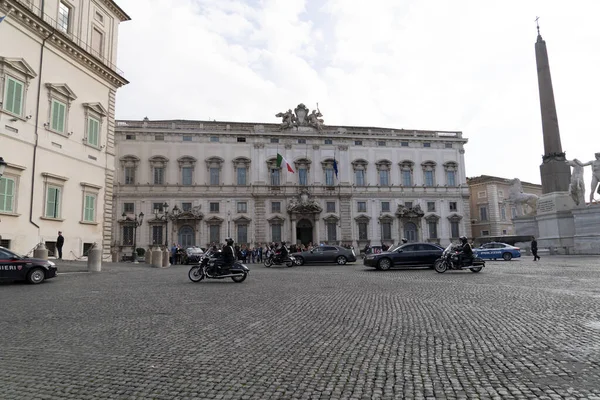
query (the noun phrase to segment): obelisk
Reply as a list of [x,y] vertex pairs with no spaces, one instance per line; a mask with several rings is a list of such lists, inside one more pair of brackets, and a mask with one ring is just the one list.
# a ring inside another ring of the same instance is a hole
[[535,47],[539,92],[544,144],[544,149],[543,162],[540,166],[542,189],[543,194],[558,192],[565,192],[569,191],[570,175],[571,177],[570,168],[565,162],[565,154],[562,149],[550,71],[546,43],[542,38],[540,33],[538,23],[537,28],[538,33]]

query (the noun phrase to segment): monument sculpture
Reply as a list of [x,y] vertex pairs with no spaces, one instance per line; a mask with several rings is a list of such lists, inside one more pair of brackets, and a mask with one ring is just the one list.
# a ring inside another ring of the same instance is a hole
[[569,190],[570,194],[576,205],[585,205],[585,196],[584,173],[584,165],[577,158],[572,160],[565,160],[566,163],[573,168],[571,176],[571,181],[569,186]]
[[[511,185],[509,189],[509,196],[508,200],[513,202],[516,205],[520,205],[522,210],[522,215],[535,215],[537,210],[538,196],[534,194],[528,193],[524,193],[521,182],[518,178],[514,178],[511,182]],[[527,212],[525,207],[528,207]]]
[[300,195],[291,199],[286,210],[290,213],[309,214],[321,213],[322,208],[316,200],[310,198],[309,191],[303,190]]
[[594,195],[596,192],[600,195],[600,151],[595,154],[595,160],[590,161],[582,165],[584,166],[591,165],[592,167],[592,174],[590,199],[590,203],[594,203]]
[[309,109],[305,105],[301,103],[294,110],[288,109],[289,111],[277,113],[276,117],[282,118],[282,122],[280,126],[281,130],[302,127],[311,127],[321,131],[324,123],[324,120],[320,118],[322,116],[317,103],[317,109],[309,113]]

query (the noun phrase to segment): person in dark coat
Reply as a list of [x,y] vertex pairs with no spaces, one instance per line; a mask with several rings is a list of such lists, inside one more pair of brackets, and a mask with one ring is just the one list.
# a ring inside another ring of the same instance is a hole
[[534,258],[533,262],[534,261],[536,261],[540,259],[540,258],[537,253],[538,251],[538,246],[535,237],[533,238],[532,239],[531,246],[531,250],[533,254]]
[[56,247],[58,254],[58,259],[62,259],[62,250],[64,243],[64,238],[61,231],[60,232],[59,230],[58,235],[56,242]]

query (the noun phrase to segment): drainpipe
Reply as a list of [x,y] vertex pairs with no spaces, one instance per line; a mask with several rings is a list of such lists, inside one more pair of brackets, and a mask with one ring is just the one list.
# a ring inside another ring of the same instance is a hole
[[[29,222],[37,228],[38,228],[38,237],[40,228],[33,220],[33,205],[34,199],[35,177],[38,141],[39,137],[38,131],[39,127],[39,115],[41,91],[42,73],[44,50],[46,41],[54,34],[53,30],[47,37],[43,39],[40,52],[39,72],[37,93],[36,112],[35,126],[34,130],[35,140],[33,152],[32,181],[30,197],[30,213]],[[43,11],[44,1],[42,1],[42,19],[43,17]]]

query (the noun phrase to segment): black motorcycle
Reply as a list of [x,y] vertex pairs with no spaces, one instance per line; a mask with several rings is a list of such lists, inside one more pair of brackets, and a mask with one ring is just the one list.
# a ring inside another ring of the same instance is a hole
[[459,255],[460,253],[460,246],[451,243],[444,251],[441,257],[436,260],[434,266],[435,271],[442,274],[448,270],[461,270],[470,269],[474,273],[480,272],[485,265],[485,261],[479,257],[475,257],[465,260],[461,263]]
[[199,264],[192,266],[189,271],[188,274],[189,279],[194,282],[199,282],[205,278],[210,279],[220,279],[231,278],[234,282],[239,283],[243,282],[247,277],[249,273],[249,268],[239,261],[235,261],[233,265],[229,267],[225,266],[222,253],[219,251],[209,251],[202,256]]
[[292,267],[293,265],[297,265],[296,258],[292,256],[282,257],[278,254],[274,254],[272,253],[267,257],[265,258],[264,263],[265,267],[269,268],[273,265],[284,265],[287,267]]

